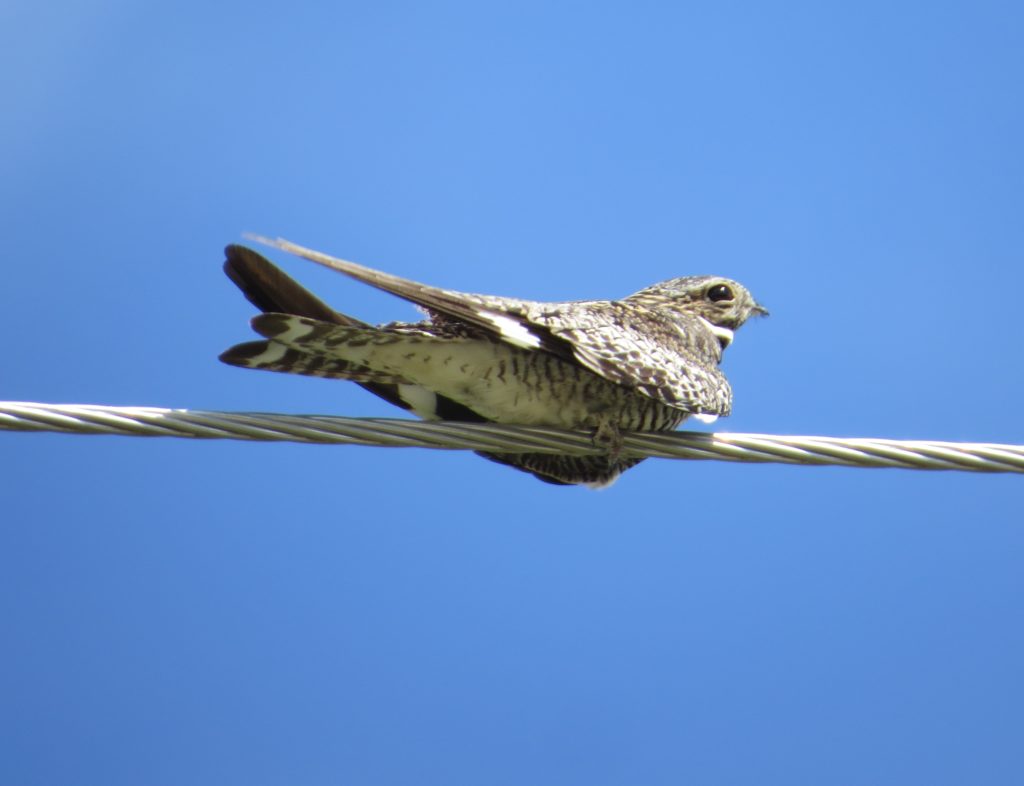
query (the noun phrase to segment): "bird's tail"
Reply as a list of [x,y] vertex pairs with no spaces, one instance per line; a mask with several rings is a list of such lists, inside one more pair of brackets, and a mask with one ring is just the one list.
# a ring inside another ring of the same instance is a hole
[[[250,302],[263,312],[293,315],[346,327],[370,327],[367,323],[331,308],[261,255],[249,248],[232,244],[225,249],[224,271]],[[405,410],[414,410],[415,404],[409,400],[408,389],[399,387],[403,382],[397,377],[340,359],[270,341],[255,341],[233,346],[219,357],[224,363],[240,367],[300,374],[325,378],[338,378],[351,380],[388,402]],[[487,420],[459,403],[438,396],[436,417],[460,421],[481,422]]]

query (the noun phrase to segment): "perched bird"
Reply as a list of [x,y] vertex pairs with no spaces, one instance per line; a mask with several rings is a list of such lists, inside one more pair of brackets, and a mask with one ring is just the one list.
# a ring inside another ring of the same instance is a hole
[[373,326],[333,310],[253,250],[233,244],[226,249],[225,273],[263,313],[252,320],[252,328],[266,339],[234,346],[219,356],[223,362],[240,367],[352,380],[388,401],[426,419],[503,423],[593,430],[595,443],[606,448],[604,455],[578,456],[535,453],[479,453],[488,459],[520,469],[553,484],[607,485],[642,458],[620,456],[621,432],[636,430],[671,431],[691,414],[707,423],[730,412],[733,394],[718,365],[737,328],[753,315],[767,313],[738,282],[714,276],[680,277],[656,284],[620,300],[547,303],[459,292],[432,287],[332,257],[283,241],[261,241],[311,260],[418,305],[427,313],[424,321]]

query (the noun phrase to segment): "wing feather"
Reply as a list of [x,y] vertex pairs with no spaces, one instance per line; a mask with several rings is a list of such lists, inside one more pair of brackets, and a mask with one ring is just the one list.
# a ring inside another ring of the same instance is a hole
[[498,339],[522,348],[541,348],[545,337],[530,331],[529,321],[523,318],[529,307],[539,305],[534,302],[454,291],[431,286],[373,269],[300,246],[283,239],[271,239],[250,235],[253,240],[307,259],[443,315],[469,324]]

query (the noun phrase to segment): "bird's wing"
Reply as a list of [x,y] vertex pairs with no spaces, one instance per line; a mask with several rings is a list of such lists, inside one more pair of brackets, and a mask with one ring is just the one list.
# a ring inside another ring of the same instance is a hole
[[601,308],[577,310],[570,319],[563,319],[557,314],[532,316],[544,323],[554,339],[569,343],[577,361],[592,372],[627,387],[631,387],[668,406],[701,415],[726,416],[731,412],[732,390],[717,365],[721,355],[720,345],[710,329],[698,317],[677,314],[669,321],[649,312],[637,314],[632,307],[618,301],[599,304]]
[[562,346],[545,346],[547,337],[540,325],[535,331],[527,314],[540,304],[530,301],[461,292],[434,287],[370,268],[303,247],[285,240],[250,236],[254,240],[307,259],[426,308],[441,315],[473,326],[501,341],[526,349],[545,349],[571,358]]

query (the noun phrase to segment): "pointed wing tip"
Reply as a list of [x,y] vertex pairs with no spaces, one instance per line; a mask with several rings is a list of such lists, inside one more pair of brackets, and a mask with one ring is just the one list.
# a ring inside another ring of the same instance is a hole
[[242,234],[247,240],[300,257],[345,274],[375,286],[380,286],[375,281],[376,277],[394,279],[398,278],[370,268],[298,244],[281,237],[274,238],[247,232]]
[[327,255],[304,246],[292,242],[282,237],[272,237],[250,232],[244,232],[243,237],[247,240],[271,248],[279,250],[323,264],[327,264],[324,260],[333,259]]
[[276,239],[256,233],[250,232],[243,232],[242,235],[246,240],[270,247],[279,247],[279,244],[289,242],[281,238],[276,238]]

